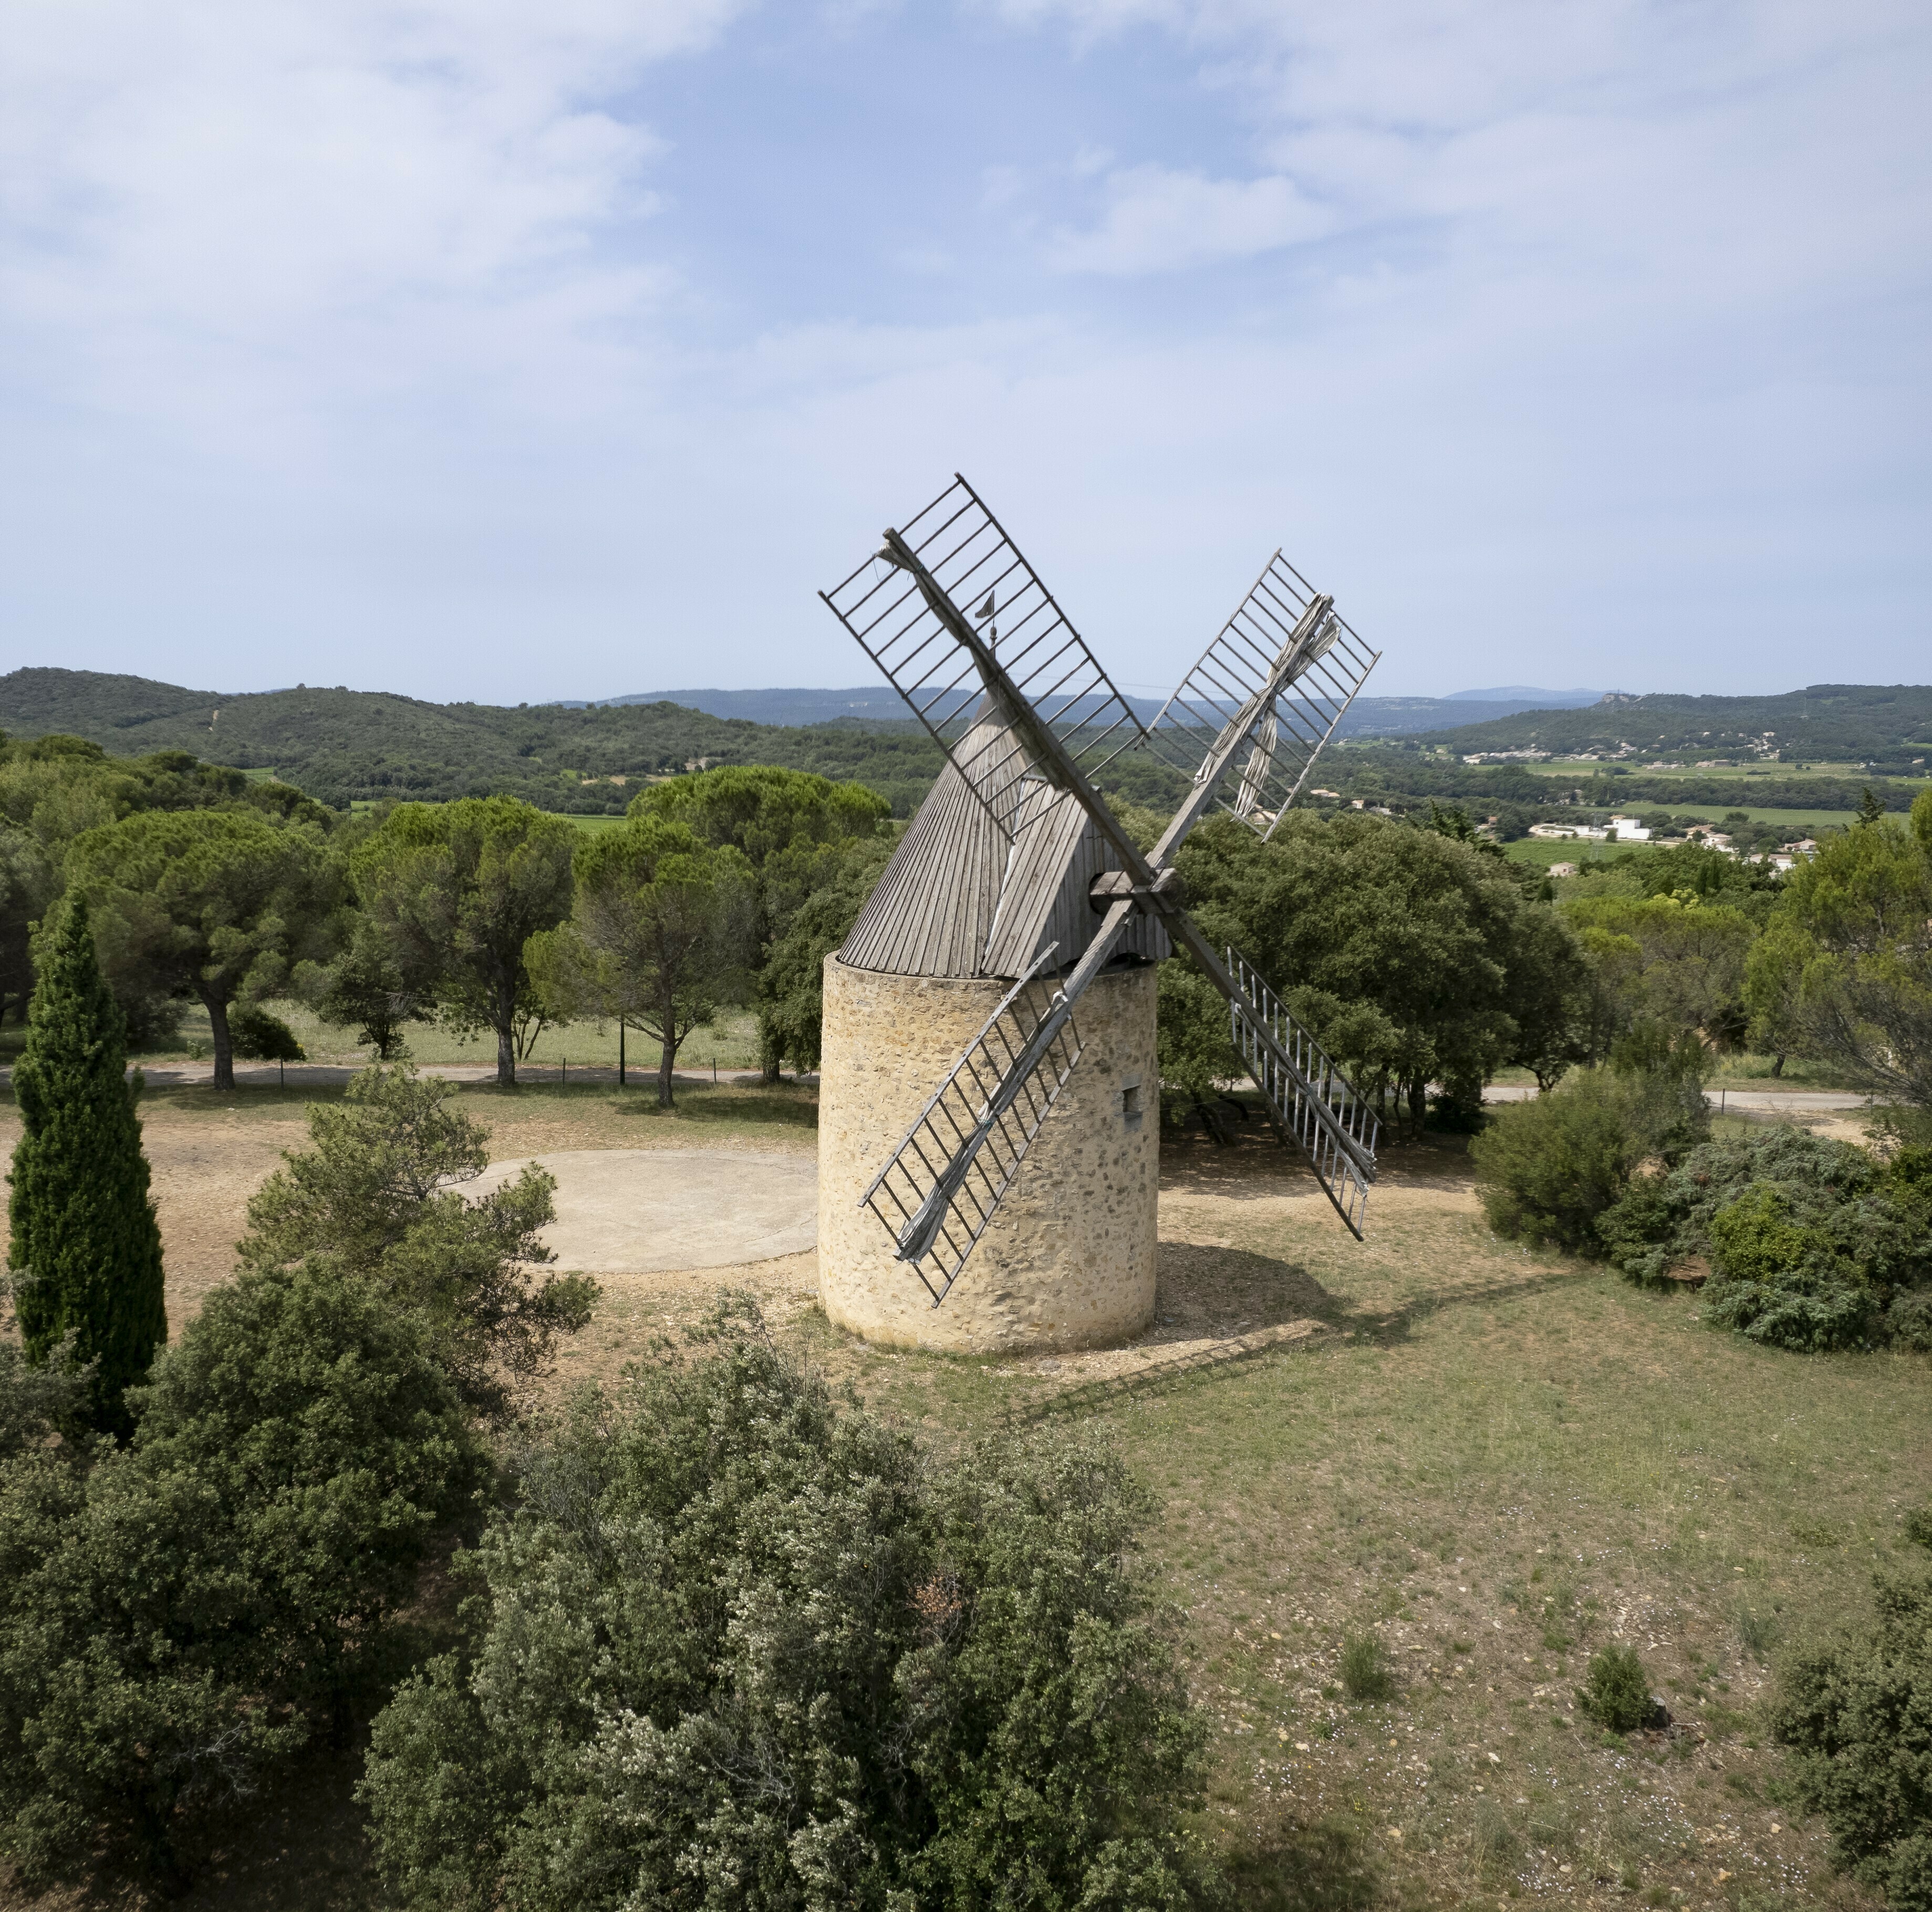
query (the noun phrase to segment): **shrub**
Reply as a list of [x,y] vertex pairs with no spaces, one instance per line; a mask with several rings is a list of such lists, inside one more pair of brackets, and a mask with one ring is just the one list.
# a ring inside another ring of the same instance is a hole
[[1472,1147],[1486,1215],[1498,1234],[1584,1254],[1600,1250],[1598,1220],[1624,1196],[1641,1162],[1652,1155],[1692,1136],[1703,1106],[1694,1076],[1634,1074],[1600,1068],[1575,1072],[1552,1092],[1503,1107]]
[[311,1148],[290,1157],[249,1202],[250,1233],[238,1247],[244,1266],[283,1271],[315,1262],[361,1276],[425,1322],[442,1363],[471,1406],[496,1418],[508,1414],[518,1385],[542,1369],[560,1335],[579,1330],[586,1322],[598,1289],[588,1277],[534,1273],[554,1259],[538,1233],[554,1217],[554,1178],[534,1166],[478,1199],[466,1200],[455,1187],[480,1175],[488,1160],[487,1131],[452,1106],[452,1084],[418,1076],[410,1067],[372,1064],[357,1073],[341,1103],[310,1106]]
[[688,1364],[662,1352],[613,1400],[587,1392],[526,1463],[517,1508],[494,1520],[464,1570],[476,1588],[468,1644],[408,1682],[376,1722],[363,1789],[380,1859],[406,1904],[602,1907],[707,1903],[754,1907],[922,1904],[1182,1905],[1190,1864],[1180,1816],[1198,1800],[1203,1733],[1174,1666],[1168,1624],[1130,1550],[1148,1506],[1108,1453],[1066,1436],[982,1447],[956,1465],[938,1464],[776,1351],[748,1304],[720,1310],[709,1352]]
[[228,1017],[232,1053],[238,1059],[276,1061],[300,1061],[306,1059],[305,1051],[289,1025],[284,1021],[258,1005],[232,1010]]
[[1576,1692],[1580,1709],[1610,1730],[1624,1733],[1656,1723],[1661,1709],[1651,1693],[1648,1678],[1634,1649],[1614,1643],[1592,1657],[1586,1670],[1586,1684]]
[[1774,1736],[1792,1750],[1797,1789],[1806,1806],[1823,1814],[1832,1830],[1838,1863],[1883,1894],[1898,1912],[1926,1912],[1932,1905],[1932,1576],[1923,1572],[1876,1577],[1877,1623],[1874,1628],[1798,1657],[1788,1669],[1772,1721]]
[[480,1464],[467,1418],[418,1322],[362,1283],[306,1268],[291,1276],[250,1274],[215,1292],[176,1346],[158,1357],[151,1385],[129,1392],[137,1421],[132,1446],[96,1450],[91,1467],[43,1443],[0,1466],[0,1845],[34,1876],[76,1871],[102,1850],[123,1855],[165,1886],[180,1883],[208,1833],[210,1821],[318,1735],[344,1736],[358,1697],[386,1678],[388,1621],[409,1596],[432,1532],[464,1502]]
[[1783,1126],[1759,1136],[1706,1143],[1672,1169],[1642,1178],[1598,1225],[1612,1260],[1638,1282],[1660,1282],[1672,1268],[1696,1256],[1708,1256],[1715,1272],[1706,1292],[1711,1319],[1771,1344],[1810,1352],[1888,1338],[1911,1346],[1932,1337],[1932,1195],[1926,1187],[1925,1151],[1903,1149],[1885,1163],[1858,1148]]
[[1343,1686],[1351,1697],[1362,1701],[1384,1701],[1390,1697],[1394,1690],[1393,1678],[1384,1643],[1372,1634],[1352,1637],[1345,1644],[1340,1663]]

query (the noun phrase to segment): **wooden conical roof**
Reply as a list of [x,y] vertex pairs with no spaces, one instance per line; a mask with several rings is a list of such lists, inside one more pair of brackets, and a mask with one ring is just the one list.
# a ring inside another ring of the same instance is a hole
[[[1089,896],[1093,878],[1119,863],[1084,810],[1072,799],[1040,783],[1022,795],[1011,844],[950,761],[911,824],[839,953],[842,961],[855,968],[902,974],[957,978],[1018,977],[1049,941],[1055,945],[1049,967],[1060,971],[1078,959],[1100,923]],[[1172,953],[1166,933],[1151,917],[1136,917],[1120,949],[1121,956],[1154,961]],[[1018,761],[993,747],[994,726],[984,718],[959,746],[968,762]],[[988,792],[997,805],[1019,776],[1016,767],[1000,791]]]

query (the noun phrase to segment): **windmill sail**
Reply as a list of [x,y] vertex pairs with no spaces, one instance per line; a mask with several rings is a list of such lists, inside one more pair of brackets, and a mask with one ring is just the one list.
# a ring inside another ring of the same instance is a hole
[[[1246,959],[1230,947],[1227,964],[1240,993],[1229,1000],[1234,1043],[1284,1131],[1294,1139],[1346,1226],[1360,1240],[1379,1123],[1372,1110]],[[1283,1067],[1280,1052],[1284,1052],[1293,1067]],[[1273,1038],[1272,1043],[1262,1039],[1263,1029]]]
[[1157,758],[1194,779],[1214,758],[1232,725],[1254,740],[1233,796],[1222,805],[1266,837],[1300,791],[1313,763],[1378,657],[1330,610],[1295,641],[1318,596],[1277,551],[1255,586],[1158,714],[1149,731],[1149,747]]
[[915,1124],[861,1198],[896,1239],[899,1259],[910,1262],[938,1306],[956,1280],[1079,1058],[1082,1044],[1070,1013],[1048,1028],[1061,995],[1042,974],[1054,951],[1049,945],[1014,986],[928,1102]]
[[[986,683],[974,647],[983,642],[1030,710],[1063,745],[1073,763],[1088,779],[1124,749],[1146,742],[1148,732],[1024,557],[965,479],[958,477],[947,490],[889,539],[886,548],[822,597],[904,699],[1009,839],[1018,833],[1020,782],[1042,770],[1030,761],[1022,731],[986,721],[981,704]],[[908,553],[925,572],[923,580],[902,562]],[[940,597],[936,605],[924,587],[927,579]],[[1029,821],[1045,813],[1036,804],[1027,811]]]

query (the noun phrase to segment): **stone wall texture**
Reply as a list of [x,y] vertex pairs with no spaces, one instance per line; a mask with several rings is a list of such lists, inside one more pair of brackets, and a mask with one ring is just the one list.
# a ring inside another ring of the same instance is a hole
[[894,1259],[891,1237],[860,1198],[955,1061],[976,1034],[1010,986],[1000,981],[904,977],[848,967],[834,955],[826,960],[820,1097],[818,1235],[820,1295],[831,1320],[874,1341],[968,1352],[1043,1352],[1104,1345],[1136,1333],[1150,1322],[1154,1305],[1157,1229],[1159,1108],[1155,1046],[1156,970],[1148,966],[1102,974],[1081,1000],[1074,1019],[1083,1042],[1082,1056],[959,1280],[937,1310],[913,1268]]

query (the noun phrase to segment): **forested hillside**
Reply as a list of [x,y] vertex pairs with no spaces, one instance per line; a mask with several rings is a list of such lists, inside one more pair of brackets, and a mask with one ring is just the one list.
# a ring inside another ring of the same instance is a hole
[[1932,756],[1932,686],[1826,684],[1775,696],[1614,695],[1579,709],[1528,712],[1430,733],[1421,740],[1466,753],[1535,749],[1563,755],[1590,752],[1654,755],[1682,760],[1770,757],[1789,764],[1822,762],[1867,765],[1882,773],[1905,774]]
[[[0,731],[22,738],[73,734],[126,757],[169,748],[279,779],[340,809],[353,801],[512,794],[552,812],[619,815],[646,780],[711,765],[763,764],[863,782],[908,816],[928,789],[941,762],[938,749],[913,723],[849,719],[794,726],[762,724],[668,703],[592,707],[439,704],[383,693],[308,686],[230,698],[131,677],[37,668],[0,677]],[[1529,713],[1384,743],[1352,737],[1324,760],[1318,780],[1343,795],[1420,811],[1431,797],[1501,816],[1507,836],[1541,818],[1640,804],[1856,808],[1868,783],[1887,807],[1904,810],[1925,781],[1932,689],[1837,686],[1773,698],[1654,698]],[[1173,774],[1138,752],[1112,766],[1106,787],[1138,803],[1171,806],[1179,794]],[[1641,746],[1622,760],[1536,775],[1518,763],[1463,763],[1463,756],[1509,749],[1619,752],[1628,743]],[[1682,766],[1703,756],[1750,766],[1748,792],[1736,777],[1645,775],[1653,757]],[[1801,773],[1799,764],[1874,764],[1875,770]],[[1771,754],[1803,721],[1807,746]]]
[[310,686],[229,698],[128,676],[36,668],[0,676],[0,731],[27,739],[60,732],[88,739],[118,756],[176,748],[246,770],[268,771],[338,809],[356,800],[443,799],[492,794],[512,794],[550,812],[620,814],[643,779],[711,764],[764,763],[865,781],[908,815],[938,772],[939,752],[912,725],[882,731],[853,724],[785,728],[716,717],[670,704],[589,708],[433,704],[391,694]]

